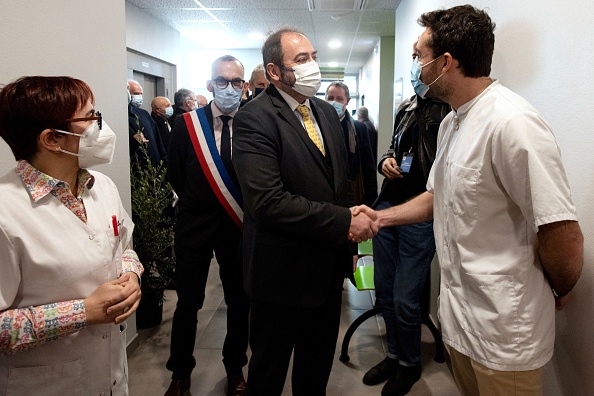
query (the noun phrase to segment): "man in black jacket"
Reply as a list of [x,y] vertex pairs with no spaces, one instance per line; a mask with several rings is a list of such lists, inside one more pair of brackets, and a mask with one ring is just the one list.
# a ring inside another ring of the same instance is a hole
[[364,204],[369,206],[373,204],[377,197],[377,180],[375,171],[376,167],[376,163],[372,148],[371,139],[368,128],[362,123],[353,119],[347,111],[347,106],[350,101],[350,93],[347,85],[339,81],[335,81],[329,85],[326,91],[326,99],[336,110],[340,120],[344,139],[348,157],[348,176],[350,184],[350,191],[352,198],[351,204],[356,205]]
[[[435,250],[432,221],[414,224],[383,228],[373,239],[374,275],[377,301],[381,308],[386,327],[388,350],[388,356],[364,375],[363,382],[368,385],[375,385],[388,380],[382,392],[385,396],[404,395],[420,377],[421,297],[426,278]],[[385,178],[376,208],[380,210],[403,203],[427,190],[426,183],[435,157],[440,121],[451,111],[448,104],[432,98],[422,99],[416,95],[399,105],[389,150],[380,159],[378,170]]]
[[339,325],[343,278],[353,271],[353,250],[346,238],[349,232],[364,240],[375,234],[369,217],[352,216],[348,207],[347,186],[347,158],[338,117],[331,105],[315,97],[322,82],[316,60],[316,53],[308,39],[296,29],[280,29],[268,37],[262,49],[264,63],[270,86],[243,107],[235,116],[233,141],[234,151],[233,162],[243,194],[245,211],[243,241],[245,277],[245,286],[251,302],[250,331],[251,355],[248,378],[248,394],[254,396],[279,396],[282,392],[290,360],[293,353],[292,392],[294,396],[324,395],[334,358]]
[[227,332],[222,352],[228,383],[228,396],[244,395],[245,385],[242,368],[247,362],[249,300],[243,288],[242,260],[240,254],[240,240],[242,225],[242,200],[231,161],[231,144],[235,117],[245,85],[243,64],[231,56],[223,56],[214,61],[212,68],[212,78],[206,87],[214,94],[214,100],[205,107],[185,113],[178,118],[170,138],[168,178],[179,198],[175,231],[176,274],[175,281],[178,300],[173,319],[171,339],[171,354],[166,367],[173,372],[171,384],[166,395],[182,395],[190,386],[191,373],[196,364],[193,354],[196,335],[197,314],[204,301],[206,283],[213,251],[217,261],[227,307]]

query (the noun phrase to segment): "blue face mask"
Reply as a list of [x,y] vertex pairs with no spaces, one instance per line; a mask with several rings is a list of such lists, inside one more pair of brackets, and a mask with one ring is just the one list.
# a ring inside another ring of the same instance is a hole
[[165,109],[165,114],[167,118],[171,117],[172,116],[174,111],[172,107],[170,106]]
[[219,88],[215,85],[213,85],[214,93],[214,101],[217,107],[224,113],[229,113],[238,108],[239,107],[242,94],[242,90],[237,90],[233,88],[231,84],[227,84],[229,85],[223,89]]
[[428,85],[422,82],[420,78],[423,67],[424,67],[432,63],[444,55],[440,55],[440,56],[427,63],[423,65],[418,61],[418,58],[413,59],[413,62],[411,68],[411,82],[413,86],[415,92],[420,98],[424,99],[431,86],[443,75],[443,73],[438,76],[435,80]]
[[343,104],[335,101],[328,102],[333,106],[337,113],[339,118],[344,114],[344,109]]

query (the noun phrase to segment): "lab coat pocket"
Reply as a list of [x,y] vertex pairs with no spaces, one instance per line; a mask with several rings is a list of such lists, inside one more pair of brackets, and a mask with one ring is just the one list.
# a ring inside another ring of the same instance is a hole
[[448,197],[453,213],[468,226],[472,225],[476,220],[478,215],[477,185],[481,171],[475,169],[463,167],[452,162],[452,173],[450,182],[452,187],[452,192]]
[[70,395],[75,396],[84,394],[83,378],[84,374],[84,364],[82,360],[76,360],[70,362],[48,366],[10,368],[9,371],[6,392],[6,396],[18,396],[35,394],[50,395]]
[[464,272],[461,276],[465,294],[465,311],[462,326],[465,330],[485,340],[497,343],[512,344],[518,343],[519,320],[518,309],[519,300],[518,295],[518,285],[512,275],[470,274]]

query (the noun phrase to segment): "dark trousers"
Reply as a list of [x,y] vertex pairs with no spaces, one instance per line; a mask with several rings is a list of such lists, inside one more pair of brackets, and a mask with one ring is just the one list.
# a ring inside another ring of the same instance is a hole
[[292,392],[293,396],[321,396],[326,394],[326,387],[334,359],[338,334],[341,305],[341,288],[329,292],[327,299],[322,306],[315,308],[302,308],[251,301],[250,342],[252,353],[249,366],[247,396],[278,396],[282,393],[292,352],[293,353]]
[[249,300],[243,288],[243,272],[240,254],[240,229],[230,221],[227,225],[220,226],[204,247],[200,249],[192,250],[181,248],[175,245],[176,259],[175,282],[178,300],[174,314],[172,325],[170,358],[165,366],[173,373],[172,378],[179,379],[189,377],[196,363],[193,353],[195,343],[198,311],[202,308],[205,296],[205,289],[213,250],[219,266],[219,273],[223,288],[225,301],[227,308],[227,331],[222,352],[225,369],[229,375],[237,375],[247,363],[247,356],[249,309]]

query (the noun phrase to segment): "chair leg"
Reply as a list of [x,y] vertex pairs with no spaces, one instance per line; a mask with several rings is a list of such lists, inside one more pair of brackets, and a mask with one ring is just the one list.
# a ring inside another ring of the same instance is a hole
[[445,362],[444,351],[444,345],[440,333],[432,321],[427,313],[422,313],[422,323],[426,325],[430,330],[435,341],[436,352],[435,353],[434,361],[441,363]]
[[381,312],[381,308],[376,306],[360,315],[349,327],[346,332],[343,341],[341,351],[339,358],[340,362],[347,362],[351,359],[348,354],[348,347],[353,334],[360,325],[365,321],[370,318],[375,316]]

